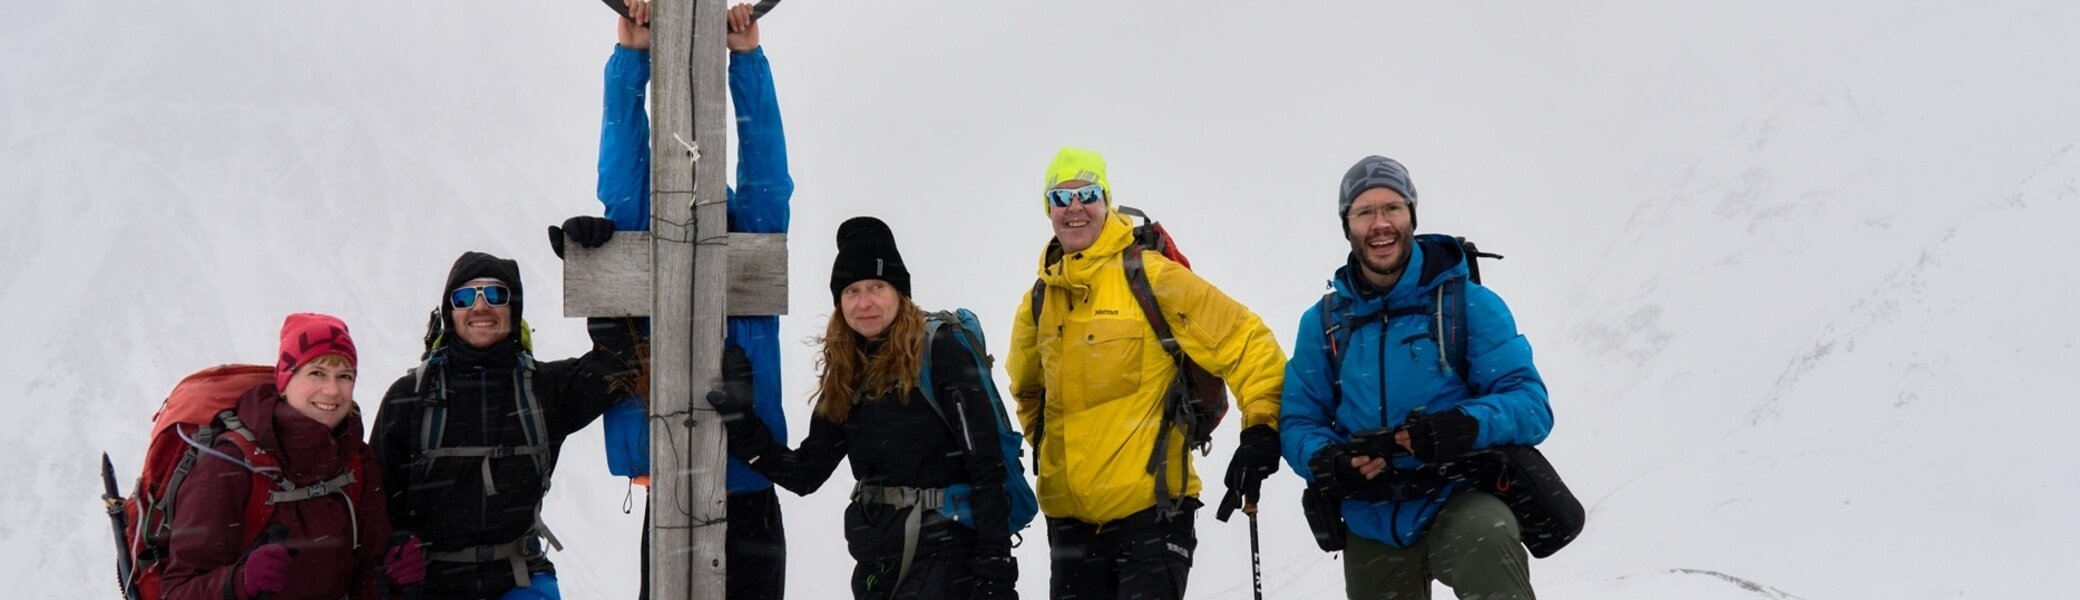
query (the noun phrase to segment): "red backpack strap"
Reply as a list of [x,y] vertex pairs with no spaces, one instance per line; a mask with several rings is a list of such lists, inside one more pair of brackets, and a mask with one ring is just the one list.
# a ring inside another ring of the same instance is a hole
[[255,436],[230,410],[220,413],[218,420],[224,424],[223,434],[218,436],[219,440],[229,442],[239,450],[240,465],[253,475],[248,496],[244,504],[243,528],[241,545],[250,547],[259,539],[270,522],[274,511],[274,505],[269,496],[288,486],[280,474],[279,464],[272,455],[259,447]]

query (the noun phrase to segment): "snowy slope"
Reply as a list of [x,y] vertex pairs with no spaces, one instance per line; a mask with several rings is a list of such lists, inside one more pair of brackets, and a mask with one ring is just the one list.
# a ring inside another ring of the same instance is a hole
[[[927,307],[969,305],[989,321],[998,353],[1047,231],[1032,190],[1056,145],[1085,144],[1108,155],[1118,197],[1165,220],[1208,278],[1261,313],[1285,345],[1345,248],[1332,223],[1334,181],[1357,156],[1382,152],[1409,163],[1420,191],[1423,230],[1460,233],[1510,257],[1482,268],[1537,349],[1559,422],[1548,448],[1592,513],[1578,545],[1532,566],[1545,598],[1997,598],[2054,596],[2080,524],[2060,508],[2080,487],[2059,432],[2075,419],[2079,325],[2065,225],[2080,220],[2080,73],[2069,68],[2080,12],[2057,2],[1889,2],[1439,7],[1340,2],[1293,9],[1168,1],[1149,3],[787,3],[767,30],[797,178],[790,341],[821,331],[835,224],[868,213],[892,223]],[[560,287],[541,227],[597,208],[591,199],[600,79],[613,25],[597,3],[13,3],[0,8],[0,340],[0,579],[60,597],[109,597],[112,554],[93,471],[100,449],[134,472],[151,410],[180,375],[219,361],[267,362],[282,314],[313,309],[345,317],[363,350],[364,406],[415,357],[420,327],[453,256],[473,248],[521,259],[542,355],[582,352],[582,326],[554,313]],[[634,590],[638,515],[620,512],[628,488],[604,474],[596,429],[571,438],[547,516],[571,549],[555,556],[571,598],[624,598]],[[1262,520],[1268,597],[1336,597],[1342,564],[1313,548],[1294,505],[1298,478],[1275,476]],[[786,500],[794,597],[844,597],[839,492]],[[1192,597],[1249,598],[1247,529],[1204,518]],[[805,430],[810,347],[785,349],[790,420]],[[1046,592],[1045,533],[1028,531],[1021,590],[1034,599]],[[1228,461],[1226,446],[1202,462],[1213,474]]]

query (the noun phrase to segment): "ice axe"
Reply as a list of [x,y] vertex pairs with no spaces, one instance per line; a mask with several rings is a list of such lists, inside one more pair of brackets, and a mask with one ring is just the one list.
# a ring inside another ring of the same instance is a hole
[[109,455],[105,451],[101,458],[101,476],[104,487],[103,501],[112,526],[117,552],[117,570],[119,587],[127,600],[137,600],[137,590],[131,586],[131,578],[134,565],[125,539],[126,519],[123,507],[124,499],[119,490]]

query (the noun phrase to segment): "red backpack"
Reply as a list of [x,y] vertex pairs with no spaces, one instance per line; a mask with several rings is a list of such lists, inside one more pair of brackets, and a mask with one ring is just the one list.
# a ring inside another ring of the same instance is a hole
[[[342,474],[313,486],[298,488],[282,477],[276,457],[257,448],[253,434],[234,414],[241,395],[256,386],[275,382],[274,367],[243,364],[227,364],[208,368],[182,379],[153,418],[152,432],[142,471],[129,496],[123,498],[115,488],[112,465],[103,456],[104,500],[119,537],[118,579],[127,599],[156,599],[163,596],[162,576],[172,533],[173,512],[178,506],[177,490],[198,460],[230,460],[255,475],[243,518],[246,546],[259,539],[277,504],[342,493],[350,497],[359,497],[364,464],[357,456]],[[215,449],[217,441],[229,440],[240,453],[235,458]]]

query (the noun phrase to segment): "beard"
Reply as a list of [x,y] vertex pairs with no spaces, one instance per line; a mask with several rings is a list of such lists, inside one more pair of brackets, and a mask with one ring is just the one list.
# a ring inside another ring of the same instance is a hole
[[1399,279],[1412,253],[1412,234],[1407,232],[1396,233],[1397,240],[1391,252],[1386,257],[1375,257],[1372,249],[1361,239],[1352,241],[1352,251],[1369,280],[1384,280],[1383,290],[1389,288]]

